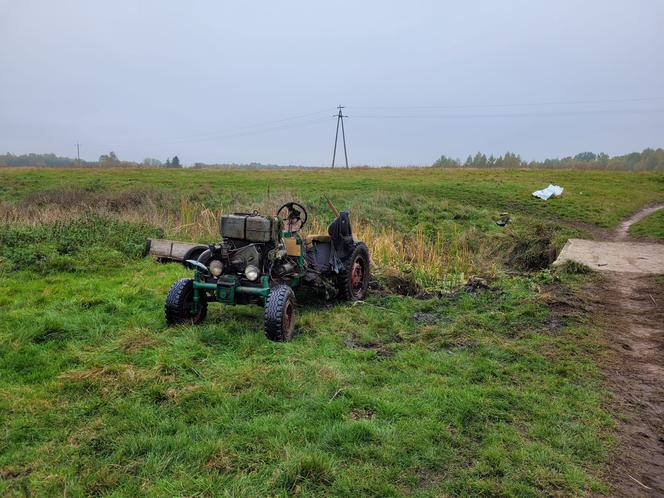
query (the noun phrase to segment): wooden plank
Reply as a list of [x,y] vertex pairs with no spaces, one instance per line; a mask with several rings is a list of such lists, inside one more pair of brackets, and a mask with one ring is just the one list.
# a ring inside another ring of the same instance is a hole
[[192,249],[200,245],[201,244],[195,244],[173,241],[171,249],[171,258],[182,260],[187,252]]
[[148,239],[147,243],[148,249],[147,254],[162,260],[183,261],[185,256],[190,250],[198,247],[205,248],[205,245],[195,243],[191,243],[162,239]]
[[172,241],[168,240],[158,239],[149,239],[150,243],[149,254],[151,255],[163,257],[170,257],[171,253]]

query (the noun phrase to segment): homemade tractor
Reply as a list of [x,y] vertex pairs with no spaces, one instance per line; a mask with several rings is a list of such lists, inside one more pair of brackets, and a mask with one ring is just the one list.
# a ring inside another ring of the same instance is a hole
[[268,339],[275,341],[287,341],[291,339],[295,326],[295,299],[293,288],[304,285],[323,289],[327,298],[334,296],[351,301],[363,299],[367,293],[370,261],[367,246],[353,238],[348,211],[339,212],[330,204],[337,218],[330,224],[327,235],[312,235],[302,238],[299,233],[307,222],[307,210],[295,201],[282,205],[275,216],[264,216],[256,212],[250,214],[238,213],[221,216],[220,224],[222,242],[211,244],[196,260],[190,259],[183,263],[195,272],[193,279],[181,279],[172,286],[166,299],[165,312],[167,322],[172,325],[182,323],[199,324],[206,318],[208,302],[216,301],[227,304],[262,304],[264,308],[264,330]]

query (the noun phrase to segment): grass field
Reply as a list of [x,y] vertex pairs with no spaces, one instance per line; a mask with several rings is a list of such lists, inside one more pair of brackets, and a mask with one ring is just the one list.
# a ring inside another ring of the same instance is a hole
[[660,239],[664,239],[664,210],[660,210],[650,215],[637,223],[630,228],[630,234],[637,236],[646,236]]
[[[513,496],[580,495],[606,491],[602,472],[613,444],[611,433],[617,414],[608,413],[599,367],[606,350],[580,297],[591,276],[545,268],[567,237],[610,227],[643,204],[664,200],[664,175],[598,172],[474,170],[230,171],[0,169],[0,413],[4,429],[0,438],[0,494],[23,495],[346,496]],[[310,207],[318,228],[331,221],[323,194],[350,211],[357,231],[371,247],[379,286],[360,304],[326,303],[321,296],[298,295],[300,312],[296,338],[286,345],[267,342],[261,331],[261,308],[212,306],[204,326],[165,327],[162,302],[171,283],[189,273],[178,265],[162,265],[140,256],[147,235],[206,241],[215,235],[217,214],[235,209],[273,209],[290,196]],[[564,197],[543,203],[529,194],[551,182],[565,186]],[[419,290],[408,297],[391,283],[395,278]],[[503,210],[511,213],[512,223],[501,229],[493,222]],[[472,274],[486,278],[489,286],[461,286]]]

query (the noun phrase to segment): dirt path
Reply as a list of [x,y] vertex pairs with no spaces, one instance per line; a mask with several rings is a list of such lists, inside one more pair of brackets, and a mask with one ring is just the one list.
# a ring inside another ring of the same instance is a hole
[[624,417],[618,429],[618,446],[611,458],[607,475],[613,488],[611,496],[630,497],[664,497],[664,283],[655,276],[630,273],[605,273],[606,277],[596,294],[596,310],[606,331],[605,337],[608,345],[614,353],[612,362],[604,368],[607,382],[613,394],[612,409]]
[[601,284],[593,292],[596,317],[604,328],[607,344],[614,353],[610,364],[605,366],[605,374],[608,385],[613,394],[612,409],[623,417],[618,430],[618,447],[610,459],[607,475],[612,488],[611,497],[664,497],[664,279],[655,275],[664,273],[664,244],[647,244],[628,242],[630,226],[664,206],[660,204],[645,208],[621,223],[611,237],[612,241],[588,241],[574,238],[567,243],[556,263],[571,260],[581,262],[603,273]]
[[629,232],[629,228],[634,224],[660,209],[664,209],[664,203],[660,203],[645,207],[620,223],[614,233],[614,240],[624,240],[628,238]]

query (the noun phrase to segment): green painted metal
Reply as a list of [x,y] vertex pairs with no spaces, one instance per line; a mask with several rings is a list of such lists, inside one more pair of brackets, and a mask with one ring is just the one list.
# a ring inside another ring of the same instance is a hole
[[228,304],[235,304],[235,293],[238,287],[225,287],[217,286],[215,295],[218,301]]
[[[194,291],[192,310],[195,314],[198,309],[198,304],[200,301],[200,292],[213,291],[215,300],[227,304],[236,304],[236,294],[247,294],[267,298],[270,292],[270,280],[268,275],[262,275],[260,281],[260,286],[254,287],[240,284],[240,278],[232,275],[222,275],[218,277],[218,283],[212,283],[204,281],[211,275],[197,268],[196,270],[193,283]],[[292,287],[296,287],[300,285],[304,276],[305,258],[305,241],[296,233],[292,234],[287,231],[283,231],[283,237],[294,237],[301,248],[300,255],[296,259],[297,266],[300,271],[300,273],[291,278],[288,284]]]
[[195,290],[201,289],[212,290],[216,290],[217,288],[217,284],[210,283],[197,281],[195,280],[193,284]]
[[198,299],[197,294],[202,290],[209,290],[213,291],[217,301],[228,304],[235,304],[235,297],[236,293],[241,294],[249,294],[264,297],[268,297],[270,289],[268,276],[261,277],[261,287],[253,287],[240,285],[239,280],[232,276],[225,275],[218,278],[224,285],[219,285],[216,283],[210,283],[195,279],[193,283],[194,289],[194,295],[195,307],[197,307]]
[[261,287],[248,287],[240,286],[235,288],[236,291],[240,293],[256,295],[264,297],[268,296],[270,289]]

